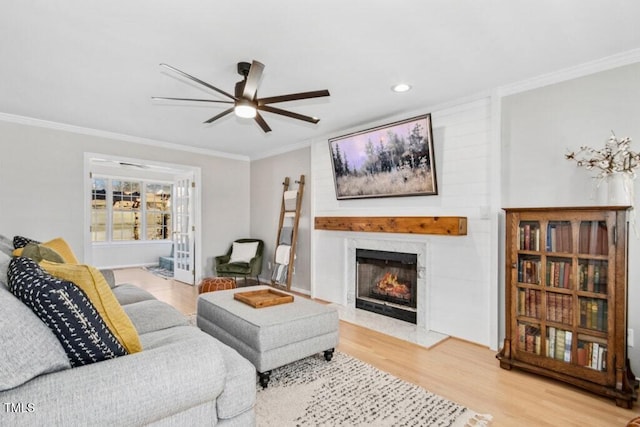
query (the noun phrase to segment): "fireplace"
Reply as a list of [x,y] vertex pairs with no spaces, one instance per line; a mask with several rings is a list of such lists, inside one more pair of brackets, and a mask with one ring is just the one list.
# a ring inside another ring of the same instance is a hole
[[417,254],[356,248],[356,308],[358,308],[416,324],[417,320],[417,280],[418,276],[417,261]]

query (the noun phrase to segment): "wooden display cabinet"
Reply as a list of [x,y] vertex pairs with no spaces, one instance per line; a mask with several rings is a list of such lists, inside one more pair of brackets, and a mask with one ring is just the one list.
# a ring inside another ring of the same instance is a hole
[[562,381],[616,400],[618,406],[631,408],[637,397],[637,382],[628,364],[627,351],[627,207],[566,207],[560,208],[506,208],[505,306],[506,310],[506,328],[504,346],[497,356],[503,369],[515,367]]

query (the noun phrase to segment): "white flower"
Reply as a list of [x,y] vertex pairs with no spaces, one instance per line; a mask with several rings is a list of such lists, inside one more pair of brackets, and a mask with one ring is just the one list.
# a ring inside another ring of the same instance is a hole
[[631,178],[635,178],[635,170],[640,164],[640,154],[630,150],[631,139],[628,137],[619,140],[612,131],[612,134],[605,143],[605,147],[599,150],[586,146],[581,146],[578,152],[570,152],[564,156],[566,159],[575,161],[577,166],[584,167],[588,170],[595,168],[601,170],[596,177],[603,178],[618,173],[626,174]]

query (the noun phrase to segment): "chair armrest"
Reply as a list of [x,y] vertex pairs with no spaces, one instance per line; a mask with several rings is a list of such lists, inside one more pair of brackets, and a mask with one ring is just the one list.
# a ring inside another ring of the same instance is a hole
[[249,265],[250,265],[251,273],[252,276],[256,276],[260,274],[262,269],[262,254],[260,254],[255,256],[255,257],[251,259]]
[[219,256],[216,256],[215,258],[216,266],[217,266],[228,263],[230,259],[230,255],[223,255]]

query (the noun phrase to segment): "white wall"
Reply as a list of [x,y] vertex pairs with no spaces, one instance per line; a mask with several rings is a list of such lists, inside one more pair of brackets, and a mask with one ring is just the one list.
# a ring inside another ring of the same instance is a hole
[[212,275],[213,256],[225,253],[231,240],[249,232],[249,162],[203,154],[157,147],[86,133],[81,133],[40,126],[33,126],[0,120],[0,233],[7,236],[22,235],[45,241],[60,236],[67,240],[80,260],[84,260],[84,211],[86,203],[84,188],[84,152],[90,152],[198,167],[202,169],[202,198],[201,202],[202,226],[202,243],[198,241],[196,267],[202,275]]
[[[318,138],[312,145],[312,216],[468,216],[468,236],[439,236],[378,233],[353,233],[313,230],[312,235],[312,296],[344,305],[344,289],[348,280],[354,280],[345,276],[345,241],[349,238],[376,238],[426,241],[429,248],[429,289],[431,300],[429,304],[428,323],[433,330],[489,346],[497,314],[491,314],[491,295],[495,294],[496,283],[489,283],[490,271],[492,267],[491,228],[489,205],[491,124],[491,101],[487,98],[437,111],[431,111],[439,195],[431,196],[347,200],[336,200],[327,138]],[[418,111],[345,131],[343,134],[425,113]]]
[[92,265],[96,265],[105,268],[119,268],[133,266],[140,266],[157,265],[160,256],[169,256],[172,248],[172,242],[158,241],[137,241],[133,242],[112,242],[108,244],[90,244],[91,250],[91,257],[85,257],[85,262]]
[[310,147],[305,147],[278,155],[256,160],[251,162],[251,237],[263,239],[265,243],[265,251],[263,261],[263,273],[260,280],[270,281],[271,272],[268,268],[268,263],[274,260],[283,189],[284,178],[288,176],[290,180],[290,189],[298,189],[296,182],[301,175],[305,175],[306,184],[304,189],[296,249],[295,272],[292,278],[291,289],[304,293],[310,293],[310,226],[311,222],[310,201],[312,196],[309,184],[312,178],[310,174]]
[[[596,204],[592,198],[594,181],[592,172],[579,167],[563,158],[568,149],[575,150],[584,145],[596,148],[602,147],[612,130],[620,137],[632,137],[632,150],[640,152],[640,64],[633,64],[533,90],[504,97],[502,107],[503,179],[503,196],[505,206],[513,207],[526,206],[587,206]],[[629,327],[634,329],[636,345],[628,350],[634,373],[640,372],[640,269],[640,237],[632,231],[629,236]],[[639,201],[640,187],[636,179],[634,200]]]

